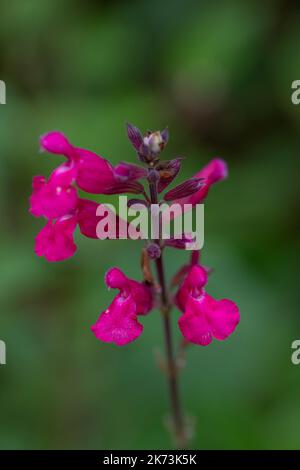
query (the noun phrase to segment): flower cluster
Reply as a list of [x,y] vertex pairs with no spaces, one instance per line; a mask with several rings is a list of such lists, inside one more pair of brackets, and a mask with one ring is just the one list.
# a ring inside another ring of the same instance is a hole
[[[33,216],[46,218],[46,224],[35,238],[35,251],[38,256],[43,256],[49,261],[60,261],[72,256],[77,249],[72,236],[77,226],[82,234],[89,238],[97,238],[96,227],[101,218],[96,214],[100,203],[79,197],[77,188],[91,194],[116,194],[129,193],[141,196],[145,199],[132,199],[132,203],[138,201],[148,206],[152,203],[159,203],[158,197],[178,175],[183,161],[182,157],[164,161],[160,159],[160,154],[167,144],[169,136],[167,128],[161,132],[147,132],[144,136],[136,126],[127,125],[127,133],[140,161],[144,166],[123,162],[114,166],[106,159],[88,150],[73,146],[63,134],[55,131],[42,136],[40,140],[42,150],[66,157],[66,161],[57,167],[48,178],[36,175],[33,179],[33,190],[30,200],[30,211]],[[176,283],[178,291],[173,300],[182,313],[178,320],[179,327],[186,341],[204,346],[209,344],[213,338],[224,340],[233,332],[239,321],[239,309],[232,301],[225,299],[218,301],[206,293],[205,287],[208,281],[208,270],[198,262],[198,254],[193,252],[190,264],[183,267],[178,274]],[[105,278],[106,285],[110,288],[120,289],[118,294],[92,327],[92,331],[99,340],[122,346],[135,340],[142,334],[143,326],[139,321],[139,317],[148,314],[154,306],[157,288],[154,284],[148,269],[144,269],[144,280],[140,282],[130,279],[119,269],[115,267],[108,271]],[[166,202],[172,201],[183,207],[187,204],[194,206],[204,201],[211,186],[227,177],[227,166],[223,160],[216,158],[211,161],[191,178],[165,193],[162,199]],[[164,241],[154,240],[147,245],[146,256],[156,260],[162,256],[163,249],[167,246],[182,249],[191,241],[187,235],[179,239],[172,239]],[[145,180],[149,185],[149,194],[141,181]],[[118,231],[125,222],[118,218]]]
[[152,294],[149,286],[144,283],[140,283],[125,276],[122,271],[117,268],[112,268],[107,273],[105,279],[107,287],[120,289],[120,291],[111,304],[100,316],[96,324],[92,326],[92,330],[97,338],[105,342],[113,342],[120,346],[128,343],[139,337],[143,330],[143,326],[138,322],[137,315],[146,315],[151,309],[153,305]]
[[[79,198],[75,184],[82,190],[92,194],[111,194],[130,193],[137,194],[143,192],[143,186],[136,180],[146,175],[146,170],[135,165],[122,163],[114,167],[105,159],[88,150],[72,146],[63,134],[55,131],[41,137],[40,142],[42,150],[55,154],[60,154],[66,157],[67,161],[56,168],[47,180],[44,176],[34,176],[33,181],[33,192],[30,198],[30,211],[33,216],[46,218],[47,222],[35,239],[35,251],[38,256],[43,256],[49,261],[61,261],[74,255],[76,248],[73,238],[73,234],[77,224],[82,234],[90,238],[97,238],[96,231],[97,224],[101,218],[95,214],[99,204],[91,200]],[[123,222],[118,218],[118,226]]]

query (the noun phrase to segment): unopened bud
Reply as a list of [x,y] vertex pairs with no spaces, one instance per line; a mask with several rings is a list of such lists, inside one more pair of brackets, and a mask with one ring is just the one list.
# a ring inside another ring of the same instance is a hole
[[147,253],[150,259],[156,259],[160,258],[161,254],[161,250],[158,244],[154,243],[150,243],[147,247]]
[[144,143],[148,148],[151,154],[157,155],[159,153],[163,150],[165,144],[162,136],[160,132],[161,131],[157,131],[152,133],[148,136],[144,137],[143,141]]
[[168,161],[164,161],[159,163],[157,167],[157,169],[160,173],[160,179],[158,185],[158,191],[159,193],[163,191],[176,177],[180,170],[183,157],[178,157],[178,158]]
[[138,151],[143,142],[143,138],[141,133],[139,129],[131,124],[127,123],[126,125],[127,129],[127,134],[130,141],[136,150]]
[[163,132],[159,132],[161,131],[149,132],[143,137],[143,141],[139,149],[138,153],[141,160],[149,163],[158,159],[159,155],[164,148],[169,138],[168,129],[166,128]]
[[165,201],[170,201],[181,198],[187,197],[193,194],[199,190],[203,185],[203,178],[192,178],[182,183],[166,193],[164,197]]

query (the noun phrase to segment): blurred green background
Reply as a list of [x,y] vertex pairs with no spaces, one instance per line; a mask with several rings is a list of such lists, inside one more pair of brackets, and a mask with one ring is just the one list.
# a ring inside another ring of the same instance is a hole
[[[299,295],[299,147],[300,107],[291,104],[291,82],[300,78],[300,16],[297,1],[201,1],[197,0],[147,1],[2,0],[0,23],[0,78],[7,83],[7,104],[0,107],[1,302],[0,337],[7,345],[7,365],[0,367],[0,448],[5,449],[109,449],[168,448],[171,442],[163,424],[168,408],[166,381],[155,364],[154,351],[163,347],[161,321],[157,310],[142,320],[145,328],[141,339],[123,348],[102,344],[90,333],[90,326],[115,295],[104,288],[103,275],[110,266],[116,265],[138,280],[141,242],[114,241],[102,242],[83,238],[77,232],[78,253],[64,263],[50,264],[33,254],[33,241],[44,222],[27,214],[32,175],[47,174],[63,159],[38,152],[38,136],[53,128],[63,131],[75,145],[96,151],[116,164],[120,160],[135,161],[135,155],[125,135],[125,121],[133,122],[144,130],[170,127],[170,141],[163,157],[187,156],[179,181],[191,175],[216,155],[228,160],[231,177],[211,190],[205,208],[205,242],[202,261],[215,269],[207,288],[211,295],[233,299],[240,307],[241,322],[236,332],[227,342],[215,342],[207,348],[191,347],[179,381],[186,409],[195,424],[194,449],[300,449],[300,368],[291,364],[291,342],[300,338]],[[168,251],[168,277],[185,260],[187,254]],[[178,335],[176,324],[178,311],[173,312],[174,334]]]

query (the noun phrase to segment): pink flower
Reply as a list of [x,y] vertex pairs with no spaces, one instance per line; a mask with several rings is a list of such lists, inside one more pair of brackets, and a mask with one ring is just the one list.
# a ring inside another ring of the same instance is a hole
[[[73,240],[73,235],[77,225],[78,225],[82,234],[89,238],[97,239],[97,225],[103,216],[96,216],[97,207],[99,207],[99,203],[85,199],[78,198],[77,205],[75,209],[70,213],[58,218],[54,222],[54,219],[49,220],[46,225],[35,238],[35,253],[39,256],[44,256],[49,262],[61,261],[73,256],[76,250],[76,246]],[[127,230],[128,224],[117,216],[117,231],[116,235],[118,239],[121,223]]]
[[70,143],[66,137],[61,132],[57,131],[53,131],[48,133],[41,136],[40,140],[41,148],[46,151],[50,153],[65,155],[69,160],[71,160],[75,151],[74,147]]
[[40,142],[42,149],[43,149],[50,153],[61,154],[67,157],[68,161],[73,163],[77,169],[76,183],[81,189],[91,193],[100,194],[104,188],[114,183],[113,166],[105,159],[88,150],[74,147],[63,134],[57,131],[53,131],[41,137]]
[[57,131],[53,131],[41,137],[40,142],[42,149],[55,154],[61,154],[67,157],[69,164],[72,163],[77,169],[76,182],[79,188],[87,192],[95,194],[115,194],[128,192],[137,194],[143,191],[143,187],[134,180],[145,176],[145,171],[136,165],[124,164],[120,164],[115,168],[104,158],[88,150],[73,146],[63,134]]
[[205,269],[198,265],[194,265],[190,270],[187,276],[183,282],[176,296],[176,302],[179,308],[184,312],[178,322],[180,330],[187,341],[204,346],[209,345],[214,337],[218,340],[223,340],[232,334],[240,320],[240,316],[238,308],[236,304],[229,299],[216,300],[205,292],[204,287],[207,282],[207,274]]
[[143,330],[143,326],[138,322],[137,315],[145,315],[152,309],[152,295],[150,289],[147,285],[128,278],[124,274],[119,268],[112,268],[107,273],[105,277],[106,285],[110,288],[116,288],[120,290],[119,294],[115,298],[106,311],[102,312],[98,320],[91,328],[96,337],[101,341],[114,343],[120,346],[124,345],[133,341],[139,337]]
[[136,315],[145,315],[151,310],[152,306],[152,296],[150,288],[146,284],[138,282],[127,277],[124,274],[120,269],[115,267],[110,269],[106,274],[105,279],[106,284],[108,288],[114,288],[120,290],[120,294],[124,297],[131,295],[136,304]]
[[76,171],[75,165],[69,164],[63,164],[53,171],[48,181],[42,176],[35,176],[33,179],[33,192],[30,198],[30,212],[37,217],[43,216],[49,219],[53,219],[67,214],[76,208],[78,198],[76,188],[71,184],[75,181]]
[[208,283],[208,277],[206,269],[200,265],[194,265],[189,268],[188,273],[182,283],[176,295],[175,301],[178,308],[182,311],[184,311],[187,301],[192,292],[196,296],[202,295],[204,286]]
[[[89,151],[72,146],[65,136],[59,132],[55,131],[42,136],[40,140],[42,149],[55,154],[62,154],[67,157],[67,161],[56,168],[51,174],[48,180],[42,176],[34,176],[33,181],[33,192],[30,198],[30,212],[37,217],[44,217],[49,220],[46,225],[35,238],[35,252],[40,256],[44,256],[49,261],[58,261],[68,258],[76,252],[76,246],[73,241],[73,233],[78,223],[81,233],[90,238],[97,238],[96,227],[102,216],[97,216],[96,212],[99,205],[95,202],[79,198],[74,183],[81,188],[90,192],[111,194],[125,192],[139,193],[143,191],[143,187],[135,180],[145,175],[144,170],[135,165],[121,164],[114,169],[112,165],[104,159]],[[122,234],[127,228],[127,223],[117,217],[117,238],[122,225]],[[122,173],[122,179],[118,174]]]
[[113,301],[107,310],[102,313],[97,321],[91,328],[96,338],[104,342],[113,343],[119,346],[122,346],[136,340],[141,334],[143,330],[143,326],[138,322],[136,314],[136,305],[131,296],[126,298],[118,295]]
[[57,261],[61,261],[73,256],[76,250],[76,246],[73,240],[73,234],[77,223],[76,216],[64,216],[54,221],[50,219],[47,223],[35,238],[35,253],[39,256],[44,256],[49,262]]
[[73,240],[73,235],[77,225],[78,224],[82,233],[89,238],[97,238],[96,233],[96,227],[100,218],[96,216],[96,212],[98,204],[93,201],[85,200],[78,198],[76,206],[70,212],[63,215],[55,220],[54,218],[50,219],[35,238],[35,253],[39,256],[44,256],[48,262],[62,261],[73,256],[77,248]]

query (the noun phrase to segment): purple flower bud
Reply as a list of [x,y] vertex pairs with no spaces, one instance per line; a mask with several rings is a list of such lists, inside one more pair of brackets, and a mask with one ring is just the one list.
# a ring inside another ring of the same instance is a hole
[[180,198],[186,197],[191,195],[198,191],[203,184],[203,178],[192,178],[180,184],[165,194],[164,199],[166,201],[171,201]]
[[138,157],[141,162],[146,163],[146,164],[152,160],[150,155],[148,147],[144,144],[142,144],[138,152]]
[[152,243],[147,246],[147,253],[150,259],[156,259],[160,258],[161,254],[161,250],[158,244],[154,243]]
[[151,133],[145,137],[144,137],[143,141],[145,145],[149,148],[150,154],[155,155],[159,154],[163,149],[164,147],[164,141],[160,132],[161,131],[157,131],[152,133]]
[[164,148],[167,142],[168,138],[168,131],[166,128],[162,133],[158,131],[153,132],[149,131],[144,135],[142,142],[138,150],[138,154],[141,161],[148,163],[158,160],[159,155]]
[[143,138],[141,133],[139,129],[129,123],[126,124],[127,130],[127,134],[129,139],[134,147],[137,151],[139,150],[143,142]]
[[158,185],[158,192],[161,193],[175,178],[178,174],[181,168],[181,163],[184,158],[185,157],[178,157],[178,158],[168,161],[158,163],[160,164],[156,167],[160,174],[160,179]]
[[169,138],[169,131],[167,126],[161,133],[161,136],[163,140],[164,144],[165,147],[168,142]]

